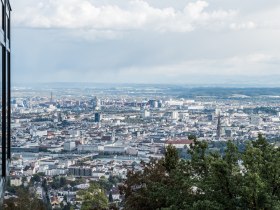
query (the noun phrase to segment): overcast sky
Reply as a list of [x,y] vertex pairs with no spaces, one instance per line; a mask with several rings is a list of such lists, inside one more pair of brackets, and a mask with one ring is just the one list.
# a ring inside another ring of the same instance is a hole
[[280,0],[208,0],[204,1],[174,0],[10,0],[13,8],[12,19],[13,77],[15,82],[97,82],[120,83],[160,83],[203,84],[254,83],[259,81],[278,85],[280,80]]

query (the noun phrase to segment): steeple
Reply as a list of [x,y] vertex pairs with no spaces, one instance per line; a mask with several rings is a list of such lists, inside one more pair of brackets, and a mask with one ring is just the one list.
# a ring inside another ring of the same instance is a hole
[[221,137],[221,116],[220,111],[218,115],[217,129],[216,138],[219,140]]

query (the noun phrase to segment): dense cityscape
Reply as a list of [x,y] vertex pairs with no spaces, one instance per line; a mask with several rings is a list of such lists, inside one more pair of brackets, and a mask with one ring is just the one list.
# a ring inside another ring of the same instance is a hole
[[280,210],[280,68],[279,22],[280,6],[278,1],[248,1],[232,0],[227,1],[193,0],[175,1],[165,0],[131,0],[125,1],[103,0],[65,0],[61,1],[47,0],[32,1],[0,0],[0,7],[0,89],[0,210]]
[[[11,103],[12,117],[12,159],[10,165],[10,177],[4,200],[9,200],[15,196],[15,189],[22,187],[29,187],[43,204],[52,209],[80,209],[82,205],[79,194],[82,190],[89,189],[92,181],[103,187],[105,199],[117,208],[122,205],[123,196],[118,187],[126,180],[128,171],[133,170],[141,170],[143,165],[142,161],[147,163],[151,159],[161,159],[164,155],[167,145],[173,145],[177,150],[181,158],[188,159],[188,151],[193,141],[189,136],[196,136],[199,140],[208,142],[212,151],[224,152],[225,142],[230,141],[234,142],[241,147],[248,141],[256,139],[260,133],[277,146],[280,142],[280,102],[277,93],[270,95],[259,92],[246,89],[242,91],[228,88],[226,93],[210,88],[198,89],[204,93],[184,96],[184,92],[197,92],[196,88],[183,88],[171,86],[132,85],[113,87],[84,88],[80,87],[29,88],[15,87]],[[216,96],[211,93],[216,91]]]

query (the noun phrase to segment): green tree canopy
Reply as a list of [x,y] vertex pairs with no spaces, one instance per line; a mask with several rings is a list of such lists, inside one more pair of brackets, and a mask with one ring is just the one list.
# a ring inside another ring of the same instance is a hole
[[81,210],[99,210],[106,209],[110,206],[109,205],[108,199],[104,191],[97,183],[92,182],[91,181],[90,186],[88,189],[79,191],[78,194],[79,200],[82,201],[82,206]]
[[18,197],[11,198],[4,201],[4,209],[7,210],[47,210],[47,209],[44,204],[40,199],[38,199],[35,193],[25,188],[19,187],[17,187],[15,191],[16,191],[16,194],[14,194]]
[[258,140],[247,143],[245,150],[239,151],[236,145],[229,141],[224,154],[209,151],[207,142],[200,141],[193,137],[194,142],[189,149],[190,156],[190,160],[179,160],[176,149],[170,146],[166,150],[165,157],[160,160],[152,160],[148,163],[143,163],[143,171],[128,171],[126,183],[120,189],[124,196],[124,205],[125,209],[145,210],[162,209],[177,209],[218,210],[234,209],[247,210],[251,209],[260,210],[275,210],[280,209],[280,149],[271,144],[269,144],[263,136],[259,135]]

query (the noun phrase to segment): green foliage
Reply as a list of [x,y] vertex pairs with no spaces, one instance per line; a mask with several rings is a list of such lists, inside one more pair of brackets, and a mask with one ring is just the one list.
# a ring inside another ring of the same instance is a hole
[[109,201],[111,204],[114,200],[113,199],[112,192],[110,190],[109,197]]
[[108,180],[112,185],[116,185],[122,181],[121,177],[115,176],[109,176]]
[[125,209],[145,210],[162,209],[177,210],[181,209],[214,210],[234,209],[247,210],[251,209],[262,210],[280,209],[280,149],[275,147],[267,142],[260,134],[257,140],[247,144],[244,150],[239,151],[237,146],[229,141],[223,154],[216,152],[209,152],[207,142],[199,141],[194,137],[191,138],[194,142],[189,151],[191,157],[190,160],[179,160],[178,155],[173,147],[167,147],[164,159],[159,160],[152,160],[148,163],[143,163],[143,171],[128,171],[126,183],[120,187],[121,193],[125,196],[124,205]]
[[67,181],[65,177],[55,177],[53,180],[52,184],[51,182],[51,186],[53,189],[57,189],[65,187],[67,185]]
[[110,191],[112,189],[113,185],[109,180],[104,177],[101,177],[99,181],[98,179],[98,182],[97,182],[99,186],[106,190],[106,191]]
[[86,180],[83,178],[78,178],[74,181],[71,181],[70,184],[71,187],[73,187],[77,185],[86,183]]
[[27,177],[23,176],[25,177],[22,177],[22,183],[26,182],[27,181]]
[[165,157],[163,161],[164,162],[163,165],[167,171],[167,172],[171,172],[174,168],[175,169],[179,161],[179,156],[177,151],[175,147],[171,145],[168,145],[166,149],[165,156]]
[[30,180],[32,182],[30,183],[39,182],[41,181],[40,175],[36,174],[34,174],[31,178]]
[[69,203],[66,204],[68,205],[63,206],[62,210],[71,210],[71,204]]
[[4,209],[7,210],[45,210],[47,209],[42,201],[37,198],[34,192],[30,192],[29,190],[25,188],[19,187],[20,188],[16,188],[16,194],[17,198],[11,198],[7,200],[4,201]]
[[97,183],[91,182],[90,185],[89,189],[79,191],[78,194],[79,200],[83,201],[82,202],[82,206],[81,210],[90,210],[99,209],[97,210],[107,209],[109,206],[108,199],[104,191]]
[[168,207],[168,195],[172,185],[169,173],[173,173],[173,172],[177,167],[179,163],[179,157],[175,147],[171,146],[167,146],[165,154],[165,158],[160,160],[153,159],[148,163],[142,162],[143,166],[143,171],[129,171],[127,175],[127,179],[124,186],[120,187],[121,194],[125,194],[125,203],[126,201],[125,209],[146,210]]
[[47,193],[48,189],[47,180],[44,178],[42,182],[42,187]]

